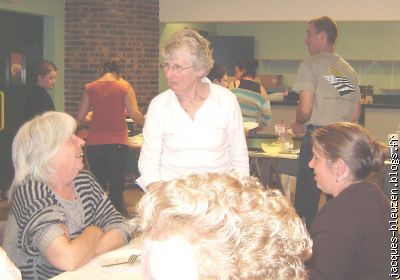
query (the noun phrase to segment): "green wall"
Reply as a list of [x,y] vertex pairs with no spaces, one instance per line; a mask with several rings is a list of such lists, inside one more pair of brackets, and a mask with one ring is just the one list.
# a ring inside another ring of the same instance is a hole
[[57,65],[58,71],[57,81],[54,90],[51,92],[57,111],[64,111],[64,0],[22,0],[16,3],[0,1],[0,10],[42,16],[44,17],[43,55],[44,58],[54,62]]
[[[339,30],[339,38],[337,44],[336,51],[350,62],[359,75],[360,84],[370,84],[374,86],[375,94],[379,94],[381,88],[400,88],[400,22],[338,22]],[[293,83],[299,62],[308,55],[307,49],[304,43],[304,39],[308,22],[267,22],[263,23],[212,23],[192,26],[197,29],[214,32],[216,35],[255,36],[255,57],[260,60],[259,74],[284,74],[284,86],[290,87]],[[191,26],[183,24],[165,24],[161,30],[160,46],[176,29]],[[160,80],[160,89],[165,86]]]

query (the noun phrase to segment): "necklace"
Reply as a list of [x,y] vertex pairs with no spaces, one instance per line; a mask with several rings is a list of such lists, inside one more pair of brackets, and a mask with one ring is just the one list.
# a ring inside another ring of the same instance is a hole
[[179,102],[184,111],[188,113],[190,111],[197,111],[197,110],[204,102],[207,98],[209,94],[209,88],[207,87],[201,86],[197,88],[192,96],[180,95],[176,95]]
[[188,112],[192,108],[195,103],[194,98],[187,98],[182,96],[178,96],[177,95],[178,101],[185,112]]

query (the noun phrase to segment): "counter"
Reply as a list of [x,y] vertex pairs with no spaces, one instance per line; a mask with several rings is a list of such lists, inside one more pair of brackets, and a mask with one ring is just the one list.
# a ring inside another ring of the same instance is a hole
[[[399,129],[400,121],[400,103],[395,103],[391,104],[361,104],[361,112],[359,122],[368,129],[372,136],[372,137],[381,141],[387,141],[387,134],[394,133]],[[271,102],[272,122],[270,126],[263,131],[263,133],[274,133],[274,124],[282,122],[289,126],[295,119],[297,102]]]

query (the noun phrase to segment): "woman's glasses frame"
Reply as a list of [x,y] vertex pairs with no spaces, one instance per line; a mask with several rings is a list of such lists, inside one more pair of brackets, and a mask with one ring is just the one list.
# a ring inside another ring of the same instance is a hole
[[180,66],[182,65],[175,64],[171,66],[170,64],[166,63],[161,63],[159,67],[165,71],[166,71],[170,69],[175,73],[177,73],[179,74],[188,69],[193,67],[193,65],[186,67]]

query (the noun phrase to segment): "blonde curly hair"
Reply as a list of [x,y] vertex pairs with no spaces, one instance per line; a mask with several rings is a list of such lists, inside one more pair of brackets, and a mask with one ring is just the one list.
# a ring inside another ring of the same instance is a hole
[[138,208],[138,224],[145,240],[161,241],[179,236],[194,247],[199,279],[307,279],[308,274],[304,263],[311,255],[312,242],[303,223],[289,202],[279,191],[269,189],[265,190],[256,178],[250,177],[239,179],[231,174],[210,174],[192,175],[169,182],[152,186],[139,203]]

